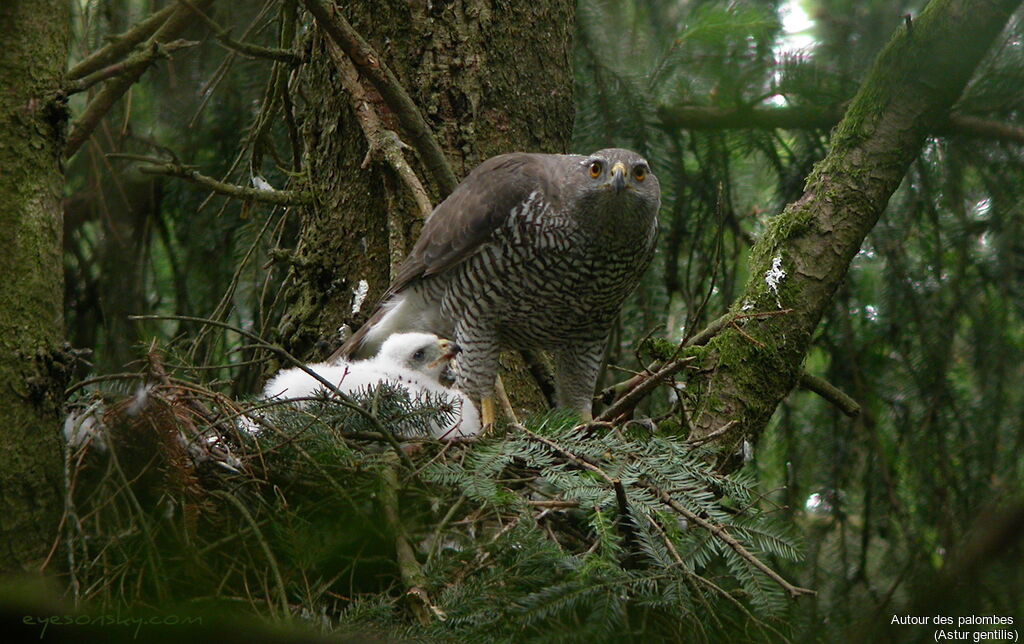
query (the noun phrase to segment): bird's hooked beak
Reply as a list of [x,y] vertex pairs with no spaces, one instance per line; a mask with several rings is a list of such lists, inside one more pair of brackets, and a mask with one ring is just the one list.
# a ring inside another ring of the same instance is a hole
[[613,166],[610,172],[611,179],[610,184],[616,194],[621,193],[626,186],[626,168],[622,162],[616,162]]
[[462,349],[459,345],[451,341],[443,339],[438,343],[442,351],[442,355],[428,366],[429,369],[434,368],[443,362],[451,361]]

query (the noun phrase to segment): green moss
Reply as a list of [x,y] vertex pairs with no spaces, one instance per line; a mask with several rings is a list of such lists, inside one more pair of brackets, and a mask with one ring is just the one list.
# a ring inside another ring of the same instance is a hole
[[671,359],[677,355],[678,344],[663,338],[647,337],[640,343],[639,350],[641,355],[650,357],[655,360],[665,361]]

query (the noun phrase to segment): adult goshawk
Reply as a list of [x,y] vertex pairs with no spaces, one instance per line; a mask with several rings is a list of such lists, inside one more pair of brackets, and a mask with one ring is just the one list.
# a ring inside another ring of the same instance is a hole
[[554,352],[556,402],[590,419],[592,397],[609,332],[624,301],[633,290],[654,255],[661,188],[644,158],[625,149],[604,149],[588,156],[518,153],[499,155],[482,163],[429,215],[420,237],[368,322],[330,358],[372,355],[389,335],[414,329],[453,339],[463,350],[456,362],[456,386],[480,402],[484,424],[494,422],[493,396],[500,350],[538,348]]

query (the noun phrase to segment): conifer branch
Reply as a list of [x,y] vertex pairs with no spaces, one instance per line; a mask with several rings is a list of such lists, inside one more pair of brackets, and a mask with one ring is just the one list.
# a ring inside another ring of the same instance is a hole
[[266,349],[284,358],[307,375],[313,378],[335,397],[331,400],[365,417],[377,431],[389,440],[396,454],[405,466],[411,471],[415,469],[409,457],[402,449],[394,435],[385,428],[378,417],[367,410],[350,396],[340,390],[332,383],[311,369],[307,365],[280,346],[265,341],[257,335],[233,325],[216,320],[191,316],[175,315],[132,315],[128,319],[137,320],[174,320],[195,322],[218,327],[233,331],[252,341],[255,347]]
[[[540,436],[520,424],[517,429],[525,433],[528,437],[549,447],[575,464],[596,474],[612,488],[615,494],[618,514],[617,523],[622,533],[623,542],[627,549],[627,557],[632,557],[632,550],[631,546],[637,542],[634,523],[629,510],[627,497],[621,479],[612,477],[603,470],[586,459],[571,452],[567,449],[544,437]],[[631,563],[628,558],[626,563]]]
[[213,495],[223,499],[235,508],[247,523],[264,553],[267,563],[273,574],[282,616],[287,616],[289,612],[289,606],[286,589],[277,560],[272,549],[249,510],[234,496],[225,491],[213,489],[208,491]]
[[795,586],[791,584],[747,550],[742,544],[728,533],[725,527],[707,520],[686,508],[673,499],[667,492],[650,483],[645,483],[645,487],[656,495],[674,511],[693,523],[699,526],[724,543],[741,557],[781,586],[793,599],[803,595],[815,595],[816,591]]

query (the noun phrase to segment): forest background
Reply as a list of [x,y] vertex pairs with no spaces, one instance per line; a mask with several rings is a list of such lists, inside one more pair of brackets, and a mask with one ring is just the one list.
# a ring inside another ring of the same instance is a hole
[[[1024,229],[1024,32],[1018,2],[801,0],[775,1],[385,2],[150,0],[13,1],[0,8],[7,31],[1,56],[0,194],[4,194],[0,365],[9,424],[0,435],[0,570],[47,571],[46,587],[26,594],[24,577],[5,585],[5,616],[33,611],[205,616],[193,637],[224,638],[241,614],[288,626],[276,636],[534,640],[628,639],[651,635],[698,641],[931,640],[935,626],[892,626],[893,614],[1024,616],[1021,536],[1024,525]],[[649,424],[613,414],[604,426],[580,429],[574,419],[543,413],[548,392],[544,356],[509,356],[506,378],[528,430],[448,448],[428,442],[411,457],[383,433],[415,410],[391,392],[301,414],[277,410],[275,434],[256,440],[238,435],[233,423],[274,369],[330,354],[343,327],[361,324],[430,210],[478,161],[511,150],[587,153],[608,146],[630,147],[648,158],[663,187],[658,256],[616,326],[602,383],[609,404],[623,381],[656,385],[625,406]],[[61,425],[103,427],[106,443],[62,450]],[[149,634],[173,639],[184,631],[147,625]]]

